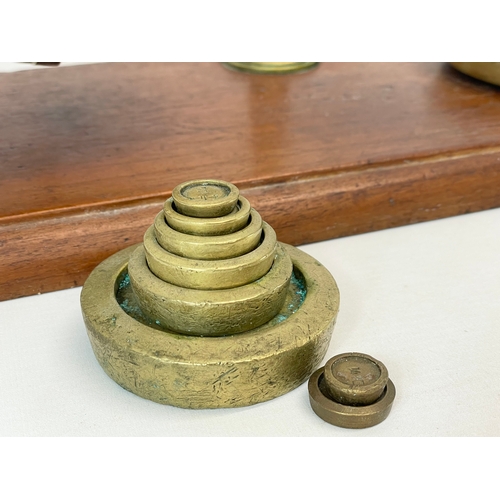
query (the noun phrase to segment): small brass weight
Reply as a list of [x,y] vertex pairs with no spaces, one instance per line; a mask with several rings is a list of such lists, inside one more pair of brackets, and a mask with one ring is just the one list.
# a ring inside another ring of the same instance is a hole
[[332,358],[321,368],[314,372],[309,381],[308,387],[311,407],[318,416],[327,422],[337,426],[349,428],[364,428],[376,425],[386,419],[390,412],[396,393],[395,386],[389,378],[387,369],[383,363],[368,355],[360,353],[344,353]]
[[160,403],[189,408],[239,407],[266,401],[289,392],[307,380],[326,354],[339,307],[339,292],[334,280],[326,268],[309,255],[291,246],[278,242],[274,231],[231,183],[215,180],[198,180],[184,183],[176,187],[144,237],[143,243],[124,249],[105,260],[91,273],[82,290],[81,301],[83,316],[94,353],[105,372],[122,387],[140,396]]

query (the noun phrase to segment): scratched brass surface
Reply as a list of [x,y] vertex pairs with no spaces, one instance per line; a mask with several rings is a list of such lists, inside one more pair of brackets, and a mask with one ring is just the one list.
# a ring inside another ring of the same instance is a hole
[[174,331],[194,335],[218,336],[242,332],[261,325],[272,319],[279,312],[285,300],[292,272],[292,261],[280,244],[277,251],[275,263],[269,272],[256,282],[235,288],[220,290],[200,290],[177,286],[157,278],[150,270],[147,264],[143,247],[139,247],[130,258],[129,267],[131,283],[141,308],[147,313]]
[[304,382],[321,362],[327,351],[339,307],[339,293],[335,282],[328,271],[312,257],[293,247],[283,245],[291,258],[295,269],[302,274],[307,292],[305,299],[297,311],[281,321],[271,322],[248,332],[224,337],[199,337],[182,335],[162,329],[153,322],[150,327],[136,320],[121,307],[116,297],[121,275],[127,268],[128,259],[136,247],[130,247],[108,258],[93,271],[82,290],[81,303],[85,322],[94,353],[105,372],[122,387],[140,396],[160,403],[189,408],[214,408],[247,406],[272,399],[293,390]]

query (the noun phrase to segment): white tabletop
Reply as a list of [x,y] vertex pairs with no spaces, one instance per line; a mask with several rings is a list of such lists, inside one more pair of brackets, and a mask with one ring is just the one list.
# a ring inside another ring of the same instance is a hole
[[353,351],[364,352],[382,361],[388,369],[397,391],[392,411],[386,421],[372,428],[360,430],[342,429],[323,422],[310,408],[306,383],[288,394],[268,402],[245,408],[213,410],[188,410],[165,406],[145,400],[121,388],[104,373],[94,357],[82,319],[79,302],[80,288],[0,302],[0,436],[500,436],[500,209],[457,217],[302,246],[329,269],[337,281],[341,294],[340,311],[326,360],[338,353]]

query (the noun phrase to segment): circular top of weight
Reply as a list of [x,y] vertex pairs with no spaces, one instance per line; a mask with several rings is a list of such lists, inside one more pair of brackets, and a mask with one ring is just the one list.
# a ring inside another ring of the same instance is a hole
[[236,205],[239,195],[239,191],[237,187],[230,183],[224,181],[214,180],[197,180],[183,183],[174,188],[172,193],[172,197],[178,212],[186,216],[207,218],[224,216],[232,212]]
[[358,406],[371,404],[381,396],[388,382],[388,372],[385,366],[379,361],[368,355],[359,353],[348,353],[338,355],[332,358],[325,364],[324,375],[327,389],[333,399],[340,403],[350,405]]

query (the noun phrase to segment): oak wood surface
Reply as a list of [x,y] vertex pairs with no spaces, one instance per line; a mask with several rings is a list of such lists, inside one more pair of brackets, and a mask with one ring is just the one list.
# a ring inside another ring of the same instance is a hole
[[0,300],[80,285],[95,265],[119,249],[139,241],[175,185],[186,180],[198,178],[221,178],[235,183],[276,230],[280,240],[295,245],[500,206],[500,90],[466,77],[444,64],[325,63],[309,73],[279,76],[246,74],[230,71],[215,63],[154,63],[150,64],[99,64],[0,75],[0,251]]

